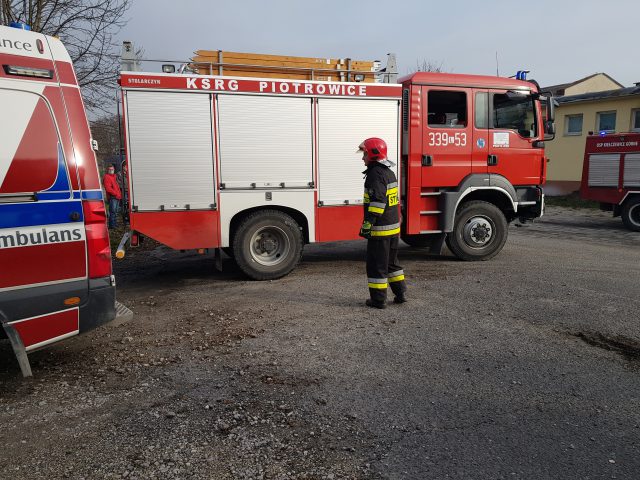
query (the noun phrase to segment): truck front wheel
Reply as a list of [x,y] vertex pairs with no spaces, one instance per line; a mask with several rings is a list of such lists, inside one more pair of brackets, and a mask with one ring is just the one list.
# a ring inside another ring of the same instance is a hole
[[470,201],[462,205],[456,215],[453,232],[447,234],[447,244],[453,253],[462,260],[471,261],[489,260],[500,252],[507,240],[508,224],[502,211],[493,204],[482,201]]
[[640,197],[634,197],[628,199],[624,204],[621,213],[622,220],[624,224],[629,230],[634,231],[640,231]]
[[298,263],[301,257],[303,242],[301,231],[296,221],[285,213],[275,210],[265,210],[252,213],[242,221],[233,237],[233,255],[238,265],[245,274],[255,280],[269,280],[283,277],[292,271]]

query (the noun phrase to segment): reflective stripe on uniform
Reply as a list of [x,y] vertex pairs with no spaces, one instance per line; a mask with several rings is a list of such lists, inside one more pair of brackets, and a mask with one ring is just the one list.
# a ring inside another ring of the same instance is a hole
[[391,283],[396,282],[403,281],[405,278],[404,274],[396,276],[392,277],[389,277],[388,280]]
[[382,202],[370,202],[369,205],[369,207],[375,207],[383,209],[386,207],[386,203]]
[[379,231],[372,231],[371,234],[372,237],[376,237],[389,236],[396,235],[400,233],[400,228],[397,228],[393,230]]
[[386,204],[381,202],[370,202],[368,205],[368,210],[369,212],[383,214],[386,206]]
[[389,190],[393,188],[397,188],[398,184],[397,182],[394,182],[387,184],[387,190]]
[[385,278],[368,278],[368,286],[369,288],[378,289],[386,289],[388,286],[387,279]]
[[393,223],[395,224],[383,225],[374,225],[372,228],[373,231],[382,231],[398,229],[400,227],[400,223]]
[[391,272],[388,273],[388,278],[394,277],[402,275],[404,275],[404,271],[402,269],[400,270],[399,270]]
[[395,235],[400,233],[400,223],[393,224],[380,226],[377,225],[372,227],[371,236],[379,237],[384,236],[390,236]]
[[369,195],[366,191],[363,196],[364,203],[369,203],[370,199]]

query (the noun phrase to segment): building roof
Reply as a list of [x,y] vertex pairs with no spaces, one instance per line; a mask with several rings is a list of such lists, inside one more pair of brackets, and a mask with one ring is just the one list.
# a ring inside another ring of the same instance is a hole
[[616,84],[623,88],[624,86],[607,74],[602,72],[603,73],[596,73],[572,82],[561,84],[554,85],[542,88],[541,90],[547,92],[551,92],[555,94],[558,90],[564,90],[578,84],[588,80],[599,75],[603,75]]
[[554,99],[560,104],[564,104],[599,100],[610,99],[621,97],[638,95],[640,97],[640,85],[636,85],[636,86],[603,91],[557,97]]

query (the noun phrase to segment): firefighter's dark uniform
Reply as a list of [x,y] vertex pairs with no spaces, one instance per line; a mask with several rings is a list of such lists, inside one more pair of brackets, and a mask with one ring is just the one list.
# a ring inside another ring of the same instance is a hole
[[[398,263],[398,240],[400,231],[398,183],[395,175],[389,167],[389,161],[370,162],[365,172],[364,215],[362,232],[368,238],[366,264],[369,290],[372,302],[376,305],[382,305],[386,302],[387,286],[390,286],[397,299],[403,299],[406,288],[404,273],[402,268]],[[366,233],[370,226],[370,234]]]

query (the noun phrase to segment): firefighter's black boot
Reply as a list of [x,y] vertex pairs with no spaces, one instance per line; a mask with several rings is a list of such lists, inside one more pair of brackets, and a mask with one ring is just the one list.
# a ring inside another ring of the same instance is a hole
[[380,309],[385,309],[386,307],[386,303],[382,302],[374,302],[373,300],[369,299],[367,299],[365,303],[368,307]]
[[402,293],[395,296],[393,301],[395,304],[399,304],[406,303],[407,301],[407,299],[404,293]]

